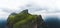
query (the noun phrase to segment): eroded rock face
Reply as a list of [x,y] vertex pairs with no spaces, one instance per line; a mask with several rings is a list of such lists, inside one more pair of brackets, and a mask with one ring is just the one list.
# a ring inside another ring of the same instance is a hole
[[28,10],[23,10],[25,11],[20,12],[22,13],[10,15],[7,20],[7,27],[10,28],[47,28],[47,26],[43,20],[40,14],[39,16],[36,15],[32,15],[28,13]]

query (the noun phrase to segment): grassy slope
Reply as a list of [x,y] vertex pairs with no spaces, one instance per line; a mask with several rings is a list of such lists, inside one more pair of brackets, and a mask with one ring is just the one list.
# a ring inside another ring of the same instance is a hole
[[[31,22],[32,24],[36,19],[37,16],[29,14],[29,13],[26,12],[28,11],[24,12],[26,11],[22,11],[21,13],[14,15],[10,15],[8,19],[8,24],[11,28],[31,28],[32,27],[32,26]],[[14,27],[12,27],[12,26],[13,26]],[[30,27],[30,26],[31,26],[31,27]]]

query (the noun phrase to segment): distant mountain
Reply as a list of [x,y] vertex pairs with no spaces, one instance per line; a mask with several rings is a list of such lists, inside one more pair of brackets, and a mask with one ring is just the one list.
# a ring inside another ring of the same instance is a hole
[[7,28],[47,28],[47,26],[43,20],[41,16],[42,15],[32,15],[28,13],[28,10],[23,10],[23,11],[17,14],[15,13],[13,13],[8,17],[7,22]]

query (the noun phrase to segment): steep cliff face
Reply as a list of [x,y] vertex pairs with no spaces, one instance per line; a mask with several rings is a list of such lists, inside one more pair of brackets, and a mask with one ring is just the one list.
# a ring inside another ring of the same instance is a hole
[[47,26],[44,22],[40,14],[39,16],[36,15],[32,15],[28,13],[28,10],[25,10],[20,13],[19,14],[13,13],[8,17],[7,22],[7,28],[42,28],[40,27],[46,28]]

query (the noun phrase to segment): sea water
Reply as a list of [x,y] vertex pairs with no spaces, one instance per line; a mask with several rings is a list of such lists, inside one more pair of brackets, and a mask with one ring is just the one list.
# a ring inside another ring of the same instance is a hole
[[45,21],[48,26],[48,28],[60,28],[60,19],[58,17],[54,16],[49,16],[47,17],[46,17]]
[[0,19],[0,28],[6,28],[6,25],[7,21],[5,19],[1,18]]

